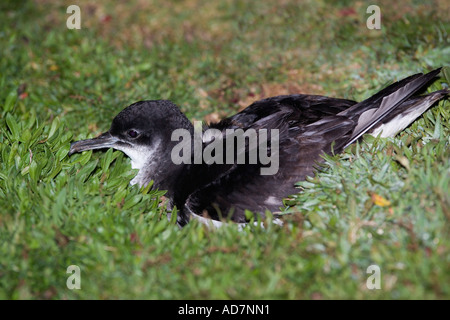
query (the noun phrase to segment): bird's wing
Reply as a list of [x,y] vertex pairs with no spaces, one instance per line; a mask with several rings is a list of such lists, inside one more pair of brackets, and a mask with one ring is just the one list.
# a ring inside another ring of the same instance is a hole
[[[269,143],[269,151],[273,161],[278,160],[278,171],[272,175],[261,175],[261,169],[271,167],[274,163],[263,165],[259,162],[254,164],[215,165],[215,178],[191,194],[186,201],[186,207],[191,212],[217,220],[230,219],[236,222],[244,222],[248,219],[245,215],[245,209],[264,215],[265,211],[278,211],[282,204],[283,197],[295,193],[295,183],[313,174],[313,170],[322,152],[329,152],[333,141],[348,134],[354,126],[354,121],[335,115],[356,103],[354,101],[317,96],[295,95],[277,97],[259,101],[232,117],[211,127],[224,131],[231,128],[247,130],[254,129],[259,133],[258,129],[278,129],[279,139],[278,153]],[[246,151],[248,157],[249,144],[245,144]],[[224,140],[228,139],[224,132]]]
[[295,95],[283,95],[260,100],[255,102],[240,112],[215,124],[211,124],[209,128],[216,128],[220,130],[228,129],[247,128],[253,127],[255,122],[275,115],[280,116],[280,112],[283,114],[288,114],[291,116],[286,120],[291,122],[291,126],[305,125],[313,123],[325,117],[332,116],[344,111],[357,103],[356,101],[316,95],[293,94]]

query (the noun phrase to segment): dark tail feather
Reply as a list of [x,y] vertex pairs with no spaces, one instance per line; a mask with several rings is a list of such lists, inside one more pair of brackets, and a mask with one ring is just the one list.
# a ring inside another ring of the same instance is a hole
[[358,123],[353,132],[349,140],[345,141],[344,148],[356,141],[363,135],[379,124],[414,94],[434,79],[440,73],[441,67],[424,75],[418,74],[411,76],[393,84],[382,90],[373,96],[361,102],[338,114],[352,118],[357,117]]

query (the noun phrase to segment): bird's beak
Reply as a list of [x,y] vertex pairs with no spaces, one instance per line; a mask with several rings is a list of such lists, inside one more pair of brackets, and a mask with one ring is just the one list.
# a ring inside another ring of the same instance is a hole
[[94,149],[109,148],[113,147],[118,140],[118,139],[112,136],[109,132],[106,132],[95,138],[91,139],[77,141],[72,143],[68,154],[69,156],[75,153]]

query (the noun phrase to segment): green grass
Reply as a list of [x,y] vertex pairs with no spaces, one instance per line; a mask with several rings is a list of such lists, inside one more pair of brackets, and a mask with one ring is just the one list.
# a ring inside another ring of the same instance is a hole
[[[194,221],[181,230],[168,219],[161,192],[128,185],[133,176],[128,159],[118,152],[87,152],[67,157],[70,141],[91,137],[107,130],[114,115],[131,103],[143,99],[170,99],[180,106],[190,119],[207,120],[232,114],[258,98],[285,93],[323,94],[360,100],[369,96],[391,80],[450,64],[450,17],[445,1],[435,1],[431,7],[415,1],[379,2],[382,13],[382,31],[366,29],[368,2],[294,1],[268,2],[186,0],[182,1],[126,1],[113,6],[105,1],[81,1],[82,30],[66,29],[66,8],[72,2],[32,1],[1,1],[0,19],[0,299],[110,299],[121,298],[176,299],[450,299],[450,124],[449,101],[443,101],[394,139],[368,139],[343,154],[328,158],[322,171],[301,185],[302,191],[287,202],[285,226],[250,227],[241,232],[232,224],[212,232]],[[381,268],[381,290],[366,289],[366,268],[374,263]],[[66,285],[68,265],[78,265],[81,270],[81,290],[69,290]],[[441,78],[430,90],[441,89],[449,79]]]

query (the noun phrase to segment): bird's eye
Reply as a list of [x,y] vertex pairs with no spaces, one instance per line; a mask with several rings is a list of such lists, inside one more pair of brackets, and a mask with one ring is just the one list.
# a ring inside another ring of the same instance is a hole
[[129,130],[128,133],[129,137],[134,138],[135,138],[139,135],[137,131],[135,130]]

